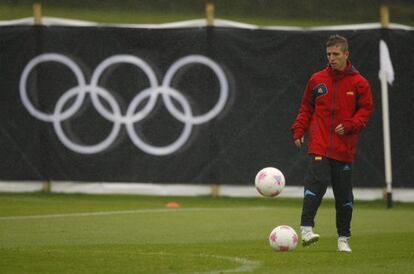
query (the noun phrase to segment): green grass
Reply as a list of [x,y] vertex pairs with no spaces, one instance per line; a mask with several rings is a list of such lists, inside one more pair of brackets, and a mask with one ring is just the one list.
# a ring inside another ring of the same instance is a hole
[[[96,8],[92,9],[78,8],[43,7],[42,12],[42,16],[59,17],[64,18],[99,22],[104,23],[123,23],[127,24],[140,23],[144,24],[147,23],[151,24],[154,23],[162,23],[202,18],[203,14],[202,13],[198,14],[179,13],[175,12],[170,14],[161,12],[153,12],[149,13],[144,11],[119,9],[102,9]],[[29,5],[19,5],[15,6],[11,5],[0,5],[0,20],[9,20],[28,17],[32,17],[33,15],[32,7]]]
[[[314,246],[306,248],[299,246],[292,252],[284,253],[273,252],[268,245],[267,236],[276,225],[289,224],[298,231],[301,201],[296,199],[210,198],[129,196],[113,195],[0,194],[0,273],[248,273],[414,273],[414,204],[396,203],[393,209],[387,210],[382,202],[357,202],[353,221],[352,254],[341,254],[336,251],[336,241],[333,203],[329,200],[324,201],[317,217],[317,230],[321,235],[321,240]],[[166,209],[165,204],[169,201],[176,201],[181,205],[181,209]]]
[[[187,20],[205,18],[204,4],[200,1],[200,6],[191,10],[180,10],[168,11],[155,9],[151,10],[140,9],[136,7],[135,8],[119,7],[96,7],[90,8],[78,6],[70,7],[43,5],[42,14],[44,16],[91,21],[103,23],[136,24],[152,24],[172,22]],[[300,26],[304,27],[334,25],[349,24],[355,24],[374,21],[371,19],[364,19],[363,21],[355,19],[340,20],[336,17],[325,18],[316,16],[305,18],[297,16],[289,16],[277,17],[257,15],[252,11],[251,16],[229,13],[228,11],[224,13],[218,9],[216,13],[216,18],[232,20],[262,26]],[[13,5],[9,4],[0,4],[0,20],[9,20],[34,16],[31,4],[21,3]],[[412,24],[412,21],[399,23]],[[393,19],[398,19],[398,16],[394,16]]]

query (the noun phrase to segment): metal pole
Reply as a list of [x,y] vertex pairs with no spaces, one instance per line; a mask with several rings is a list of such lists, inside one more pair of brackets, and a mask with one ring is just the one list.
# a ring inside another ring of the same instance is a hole
[[391,144],[390,131],[389,110],[388,89],[387,76],[385,71],[380,72],[381,87],[382,107],[383,129],[384,151],[385,177],[386,191],[387,208],[392,208],[392,174],[391,151]]

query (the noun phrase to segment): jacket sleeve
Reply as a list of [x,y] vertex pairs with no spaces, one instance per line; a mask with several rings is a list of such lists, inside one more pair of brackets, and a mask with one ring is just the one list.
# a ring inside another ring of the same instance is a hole
[[356,111],[352,117],[343,121],[342,124],[344,128],[345,134],[350,134],[359,133],[366,125],[368,121],[373,110],[373,101],[371,89],[369,83],[365,78],[361,81],[357,84],[357,106]]
[[309,126],[312,114],[314,110],[314,107],[312,99],[311,80],[310,80],[307,85],[305,89],[300,108],[299,112],[291,128],[292,135],[294,140],[301,139],[299,138],[303,137]]

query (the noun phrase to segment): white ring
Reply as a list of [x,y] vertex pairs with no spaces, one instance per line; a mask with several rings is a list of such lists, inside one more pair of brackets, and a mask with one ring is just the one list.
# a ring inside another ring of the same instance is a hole
[[[115,64],[124,63],[132,64],[142,69],[149,79],[150,87],[154,89],[158,87],[158,82],[155,74],[151,68],[146,62],[139,58],[131,55],[115,55],[106,59],[98,65],[93,74],[91,80],[91,86],[98,86],[99,79],[103,72],[110,66]],[[92,101],[95,107],[100,114],[109,120],[115,119],[114,118],[111,113],[102,105],[94,92],[92,92],[91,95]],[[157,95],[154,92],[151,96],[144,110],[153,108],[155,104]]]
[[[228,85],[225,74],[218,64],[213,61],[205,56],[197,55],[190,55],[175,61],[168,70],[164,78],[162,85],[164,87],[170,87],[172,79],[177,71],[186,65],[193,63],[198,63],[203,64],[211,68],[218,78],[220,85],[220,93],[219,98],[215,106],[211,110],[206,113],[202,115],[194,116],[190,118],[191,123],[195,124],[199,124],[204,123],[212,119],[220,113],[223,109],[229,96]],[[169,112],[177,119],[184,123],[188,118],[182,112],[177,109],[171,101],[167,94],[163,94],[163,99]]]
[[56,120],[60,120],[65,119],[70,116],[79,109],[84,99],[85,93],[83,92],[78,93],[78,96],[72,106],[67,109],[62,113],[56,114],[48,114],[40,111],[35,108],[28,97],[27,92],[26,86],[29,75],[32,69],[37,65],[44,62],[49,62],[51,61],[61,63],[65,65],[70,68],[75,75],[77,80],[80,87],[85,86],[85,79],[79,66],[66,56],[60,54],[54,53],[46,53],[35,57],[26,65],[21,76],[19,85],[20,87],[20,93],[21,99],[25,107],[26,107],[30,114],[42,121],[52,122]]
[[[136,132],[134,128],[133,123],[126,123],[127,130],[132,142],[138,147],[145,152],[149,154],[161,156],[173,153],[180,149],[187,141],[191,135],[192,127],[192,123],[187,120],[184,124],[184,128],[181,134],[178,139],[169,145],[165,146],[153,146],[146,143],[142,140]],[[163,87],[159,87],[156,91],[156,93],[168,94],[170,96],[174,97],[182,106],[184,112],[188,118],[192,115],[190,105],[182,94],[175,90],[171,88]],[[132,116],[132,113],[137,105],[141,102],[138,99],[133,102],[128,110],[127,116]],[[142,101],[146,97],[150,96],[153,91],[149,89],[141,92]]]
[[[74,151],[79,153],[86,154],[91,154],[100,152],[108,148],[115,140],[119,133],[121,127],[121,123],[120,119],[116,119],[112,121],[114,124],[112,129],[108,137],[99,143],[94,145],[82,145],[75,143],[68,138],[62,128],[60,120],[54,120],[53,123],[55,131],[59,139],[65,146]],[[83,87],[79,86],[68,90],[65,94],[61,96],[56,105],[54,113],[60,113],[65,104],[69,99],[77,94],[83,90],[83,92],[93,92],[94,94],[98,94],[102,97],[106,99],[114,112],[116,116],[120,117],[120,110],[118,104],[113,100],[111,95],[105,90],[99,87],[85,86]]]

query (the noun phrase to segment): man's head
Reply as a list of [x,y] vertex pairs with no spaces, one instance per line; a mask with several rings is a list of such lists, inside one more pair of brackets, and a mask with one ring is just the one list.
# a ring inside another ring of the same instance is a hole
[[341,71],[345,69],[347,64],[347,60],[349,56],[348,45],[347,39],[345,37],[338,35],[331,35],[326,43],[326,49],[328,62],[330,67],[335,70],[339,70]]

